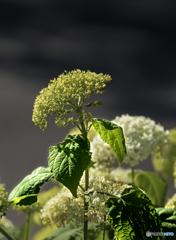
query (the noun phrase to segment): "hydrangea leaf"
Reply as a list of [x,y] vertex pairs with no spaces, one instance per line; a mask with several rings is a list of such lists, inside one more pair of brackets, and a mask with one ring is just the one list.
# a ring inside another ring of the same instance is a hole
[[88,103],[83,106],[84,107],[98,106],[101,106],[102,105],[101,101],[97,100],[91,103]]
[[[115,236],[119,239],[123,240],[127,240],[146,239],[146,231],[153,232],[162,232],[161,222],[157,213],[150,200],[140,189],[134,188],[126,188],[122,193],[120,198],[116,197],[110,198],[105,202],[105,209],[108,214],[108,220],[112,227],[113,227]],[[159,240],[164,239],[164,237],[156,238],[153,236],[151,236],[151,239],[155,239]]]
[[90,144],[87,138],[80,134],[76,135],[68,135],[66,139],[57,145],[55,146],[51,146],[49,149],[49,155],[48,160],[49,166],[54,175],[55,179],[60,182],[64,185],[70,190],[74,197],[77,197],[77,189],[80,179],[82,176],[85,169],[90,166],[91,160]]
[[176,217],[175,213],[176,211],[174,209],[170,208],[166,208],[162,207],[163,208],[156,208],[156,210],[162,222],[163,231],[166,232],[172,232],[173,236],[173,238],[171,237],[168,239],[175,239],[176,231]]
[[135,185],[139,188],[141,188],[145,191],[147,195],[151,200],[153,205],[157,206],[159,207],[164,205],[165,197],[167,192],[168,184],[158,173],[143,171],[145,172],[136,173],[135,176],[134,181]]
[[36,195],[39,193],[40,189],[40,185],[41,186],[46,182],[50,180],[53,176],[49,168],[41,167],[36,168],[31,174],[26,176],[11,192],[9,195],[8,200],[9,201],[11,201],[16,204],[23,205],[30,205],[38,200]]
[[119,168],[126,154],[125,138],[124,137],[122,128],[116,124],[111,122],[107,120],[97,118],[93,118],[94,121],[93,124],[94,129],[98,132],[102,140],[109,144],[109,145],[113,150],[114,151],[119,162]]

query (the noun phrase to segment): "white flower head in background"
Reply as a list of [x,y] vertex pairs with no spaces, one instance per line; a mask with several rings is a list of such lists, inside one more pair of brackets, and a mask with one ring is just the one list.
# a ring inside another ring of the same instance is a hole
[[130,164],[132,167],[139,164],[139,161],[142,161],[148,158],[156,149],[161,150],[166,144],[168,140],[169,132],[164,130],[164,127],[159,124],[156,124],[155,121],[143,116],[131,116],[127,115],[122,115],[121,117],[117,117],[113,120],[111,121],[119,125],[123,128],[127,150],[127,154],[124,159],[124,163]]
[[91,147],[90,151],[92,152],[92,159],[95,163],[95,169],[97,169],[104,172],[108,169],[112,168],[115,162],[116,158],[114,151],[112,150],[108,144],[101,139],[99,134],[96,134],[94,137],[92,142],[91,143]]
[[[169,133],[169,131],[165,131],[163,126],[162,126],[149,118],[142,116],[130,116],[127,114],[120,117],[118,115],[112,122],[122,127],[124,132],[126,148],[127,148],[127,154],[125,157],[123,162],[130,165],[132,167],[139,164],[139,161],[142,161],[148,158],[156,149],[160,150],[167,144]],[[106,169],[112,167],[115,162],[115,155],[113,151],[104,141],[102,141],[99,135],[96,135],[93,140],[91,144],[91,151],[93,152],[92,157],[94,162],[96,162],[95,166],[100,170]]]

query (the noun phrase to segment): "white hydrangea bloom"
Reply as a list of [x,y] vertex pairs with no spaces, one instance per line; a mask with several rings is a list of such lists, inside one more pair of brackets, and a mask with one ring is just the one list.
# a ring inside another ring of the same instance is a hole
[[[92,175],[93,178],[102,176],[102,171],[96,168],[90,168],[89,171],[89,175]],[[111,180],[113,178],[114,179],[111,175],[111,173],[108,168],[107,169],[103,169],[103,175],[106,181],[107,180]],[[118,181],[119,179],[118,180],[117,176],[115,180]]]
[[[41,216],[42,222],[45,226],[46,225],[52,226],[54,223],[59,226],[65,226],[67,213],[68,213],[68,208],[69,203],[72,196],[71,192],[65,187],[63,187],[61,191],[54,197],[51,198],[44,206],[41,210]],[[68,214],[68,218],[70,215]]]
[[163,126],[159,124],[157,124],[152,120],[143,116],[131,116],[127,115],[123,115],[120,117],[116,116],[118,117],[111,121],[119,125],[123,128],[127,150],[127,154],[124,159],[124,163],[130,164],[132,167],[140,163],[138,161],[142,161],[148,158],[151,153],[157,149],[157,148],[162,149],[165,144],[167,143],[169,134],[169,130],[165,131]]
[[[73,198],[69,190],[64,186],[61,191],[54,197],[49,200],[46,204],[41,211],[41,218],[44,225],[51,225],[56,224],[58,227],[65,226],[66,222],[68,224],[73,221],[76,223],[77,227],[83,226],[84,218],[84,196],[89,205],[89,209],[87,215],[88,220],[97,222],[97,219],[104,220],[104,215],[106,215],[104,208],[105,202],[111,196],[107,194],[111,194],[115,195],[119,197],[124,188],[129,187],[128,185],[124,184],[119,184],[119,183],[107,180],[102,176],[96,177],[92,173],[89,180],[89,188],[85,193],[79,186],[77,193],[79,198]],[[83,173],[80,183],[81,186],[84,190],[85,182],[85,176]],[[106,194],[103,194],[104,191]]]
[[103,171],[108,170],[113,167],[116,158],[115,154],[112,150],[108,144],[101,139],[99,134],[96,134],[92,141],[90,145],[91,145],[90,151],[92,152],[92,159],[95,163],[94,167],[100,171]]
[[[132,183],[132,179],[129,175],[128,177],[128,173],[131,173],[131,168],[129,168],[125,169],[121,167],[119,168],[113,169],[110,173],[110,178],[111,178],[117,181],[122,181],[126,183]],[[140,172],[143,170],[137,169],[136,168],[135,172]]]
[[[127,148],[127,154],[124,159],[123,163],[129,164],[133,167],[139,164],[139,161],[142,161],[148,158],[151,153],[157,149],[162,149],[167,142],[168,141],[169,131],[165,131],[163,126],[157,124],[152,120],[143,116],[130,116],[127,114],[120,117],[117,116],[112,122],[122,127],[124,132],[126,148]],[[91,151],[93,152],[92,159],[96,162],[95,167],[102,171],[108,168],[111,168],[115,162],[115,154],[108,145],[101,139],[99,135],[96,135],[93,140],[91,144]]]
[[[89,220],[97,222],[98,219],[103,220],[104,220],[104,215],[106,215],[105,208],[104,210],[105,202],[109,197],[113,197],[110,195],[116,195],[114,196],[120,197],[122,192],[125,188],[132,187],[128,185],[121,183],[117,183],[117,182],[113,180],[114,181],[105,180],[104,176],[100,176],[94,177],[94,175],[90,173],[89,186],[89,187],[85,194],[89,194],[86,197],[87,202],[89,202],[88,221]],[[85,185],[84,184],[84,178],[82,178],[81,184]]]

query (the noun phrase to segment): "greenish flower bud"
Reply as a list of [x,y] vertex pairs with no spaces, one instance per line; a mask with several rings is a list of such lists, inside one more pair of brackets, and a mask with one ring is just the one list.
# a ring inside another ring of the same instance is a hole
[[[103,92],[105,88],[106,84],[112,80],[109,75],[97,74],[88,70],[87,72],[78,69],[70,72],[64,72],[63,74],[59,75],[57,79],[51,80],[47,88],[42,89],[39,94],[36,98],[34,105],[32,120],[35,124],[39,126],[42,130],[46,130],[48,122],[46,121],[46,117],[57,112],[56,123],[58,127],[66,126],[70,123],[75,125],[75,120],[68,119],[64,117],[68,112],[65,108],[66,105],[72,108],[75,112],[78,108],[78,107],[82,106],[85,100],[90,97],[92,93],[98,94]],[[90,121],[90,114],[87,120],[85,121]]]

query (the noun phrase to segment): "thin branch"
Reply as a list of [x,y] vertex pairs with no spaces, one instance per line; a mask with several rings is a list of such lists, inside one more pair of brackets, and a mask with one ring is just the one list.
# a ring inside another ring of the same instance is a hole
[[13,239],[5,230],[0,227],[0,232],[9,240],[13,240]]
[[79,183],[79,187],[83,190],[84,193],[85,191],[85,190]]
[[[105,192],[101,192],[97,191],[97,193],[104,194],[109,195],[107,196],[117,197],[118,197],[118,196]],[[90,192],[91,193],[94,191]]]
[[92,123],[89,127],[88,131],[89,131],[93,124]]
[[75,125],[77,126],[80,131],[81,133],[82,131],[80,127],[76,122],[75,120]]
[[78,102],[77,103],[78,107],[80,107],[81,97],[79,95]]
[[69,106],[75,110],[76,110],[76,106],[74,104],[71,100],[68,100],[68,103],[70,103],[65,105]]
[[109,193],[103,192],[101,192],[97,191],[97,193],[104,194],[114,197],[119,197],[117,196]]

